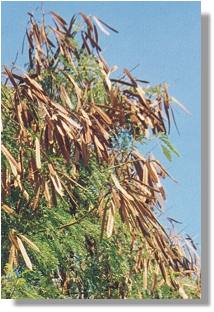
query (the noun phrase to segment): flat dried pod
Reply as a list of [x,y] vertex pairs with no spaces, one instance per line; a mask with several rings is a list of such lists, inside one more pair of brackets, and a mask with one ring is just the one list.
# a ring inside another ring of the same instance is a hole
[[106,199],[106,195],[103,196],[103,195],[102,191],[99,197],[100,198],[99,200],[99,204],[97,209],[98,213],[99,216],[102,217],[105,206]]
[[8,262],[12,268],[15,266],[16,266],[17,260],[16,254],[17,252],[16,253],[17,250],[14,244],[12,244],[10,249]]
[[112,123],[112,121],[110,117],[98,106],[94,105],[93,107],[95,110],[101,117],[104,121],[105,122],[109,125],[113,124]]
[[92,23],[90,18],[81,12],[79,14],[83,19],[90,30],[93,31],[93,23]]
[[36,193],[31,205],[32,206],[32,210],[34,211],[38,208],[40,199],[41,187],[41,186],[39,183],[36,187],[35,193]]
[[99,18],[98,18],[95,16],[93,16],[94,19],[97,24],[101,29],[104,33],[105,31],[107,35],[107,31],[102,28],[104,27],[101,27],[101,23],[102,24],[106,27],[112,31],[116,33],[118,33],[118,31],[112,27],[110,26]]
[[74,87],[76,92],[78,103],[76,109],[77,112],[81,106],[82,91],[79,87],[77,83],[75,81],[70,74],[67,74],[68,79],[70,80]]
[[166,283],[170,288],[171,285],[169,275],[167,269],[167,265],[166,267],[165,261],[164,263],[161,259],[159,262],[159,264],[160,270],[164,279]]
[[90,33],[82,32],[85,33],[85,37],[87,40],[88,38],[90,42],[92,47],[94,48],[95,47],[99,53],[100,52],[102,51],[100,47],[97,43],[92,37]]
[[149,174],[148,168],[146,162],[143,166],[143,179],[142,180],[145,185],[148,185],[148,172]]
[[37,181],[37,171],[35,159],[31,157],[31,159],[29,159],[28,164],[28,176],[29,180],[31,183],[35,181],[36,179]]
[[26,34],[30,48],[32,51],[34,48],[32,37],[32,33],[30,32],[29,34],[27,30],[26,29]]
[[152,283],[152,284],[151,288],[154,293],[155,288],[156,290],[158,286],[158,275],[155,271],[153,274]]
[[114,184],[119,191],[129,200],[134,201],[134,198],[129,194],[128,193],[121,185],[119,181],[115,175],[113,174],[111,174],[111,177],[114,183]]
[[70,98],[67,93],[64,86],[62,84],[60,88],[61,92],[61,96],[62,100],[66,103],[69,108],[69,109],[73,110],[74,108],[74,106],[71,101]]
[[111,34],[105,29],[105,28],[96,16],[93,16],[93,18],[95,22],[101,31],[108,36]]
[[29,201],[30,197],[28,193],[25,188],[24,188],[22,184],[19,176],[17,176],[15,182],[16,182],[18,187],[19,187],[20,191],[22,194],[24,198],[27,202]]
[[4,65],[4,69],[13,86],[16,88],[17,88],[17,83],[16,83],[12,72],[5,66]]
[[48,166],[50,174],[50,177],[54,187],[57,193],[62,197],[64,196],[63,191],[63,189],[59,178],[57,174],[52,165],[52,164],[49,163]]
[[44,92],[40,84],[34,79],[30,78],[30,76],[26,74],[24,76],[26,81],[32,88],[41,93],[42,93]]
[[150,160],[146,160],[148,161],[146,162],[149,173],[149,174],[151,178],[154,183],[160,183],[160,181],[157,173],[155,168]]
[[19,163],[18,165],[18,163],[14,158],[7,148],[2,144],[1,147],[3,153],[6,158],[9,162],[11,167],[11,169],[14,175],[16,176],[16,175],[21,173],[21,168]]
[[99,40],[98,37],[99,39],[98,34],[97,28],[94,23],[93,27],[95,39],[95,41],[97,44]]
[[77,16],[75,15],[73,15],[70,21],[69,27],[68,27],[67,32],[68,36],[70,34],[73,26],[76,20]]
[[105,73],[109,73],[110,69],[107,63],[103,57],[102,58],[101,54],[98,55],[99,57],[98,63],[101,69],[104,70]]
[[19,248],[20,251],[23,257],[24,261],[26,265],[29,270],[32,270],[32,264],[29,257],[23,244],[20,238],[18,237],[16,237]]
[[112,236],[114,225],[114,221],[115,209],[114,204],[111,200],[110,207],[108,210],[108,217],[107,221],[106,230],[107,238],[110,238]]
[[64,28],[65,25],[67,25],[66,21],[60,16],[56,13],[52,11],[50,12],[53,17],[58,24],[59,24]]
[[44,188],[44,194],[47,204],[48,208],[51,208],[52,206],[52,200],[49,188],[48,181],[45,181]]
[[80,110],[80,112],[82,115],[83,120],[85,121],[88,126],[92,126],[92,123],[88,114],[82,107]]
[[7,205],[6,204],[2,204],[1,207],[2,211],[3,210],[8,214],[12,216],[17,217],[18,215],[14,210]]
[[189,298],[185,291],[183,287],[180,286],[178,291],[180,296],[183,298],[181,299],[189,299]]
[[129,218],[126,207],[125,202],[122,196],[120,196],[120,203],[121,203],[120,205],[119,212],[122,222],[124,222],[127,226],[130,231],[131,231],[131,225],[129,221]]
[[143,288],[146,290],[148,287],[148,261],[145,257],[143,260]]
[[25,236],[21,234],[17,234],[17,236],[19,236],[21,240],[25,242],[29,247],[35,251],[40,252],[39,248],[34,244],[36,243],[34,243]]
[[119,209],[121,204],[120,201],[120,197],[118,193],[117,193],[115,189],[112,188],[111,193],[112,191],[112,197],[114,204],[117,209]]
[[[61,154],[68,163],[70,159],[70,150],[69,141],[66,140],[67,134],[64,134],[59,126],[57,125],[54,131],[54,136],[55,140],[54,141],[58,143],[59,151],[60,149]],[[66,144],[67,143],[69,144]]]
[[104,76],[106,84],[108,88],[108,91],[111,91],[112,87],[111,80],[110,80],[108,75],[106,73],[105,76]]
[[173,182],[177,183],[177,181],[173,178],[172,177],[160,163],[159,161],[155,160],[151,160],[151,162],[153,162],[158,165],[158,166],[162,171],[162,176],[164,172],[164,175],[169,177]]
[[105,231],[107,219],[107,212],[108,208],[109,198],[103,203],[103,209],[102,218],[101,231],[101,235],[100,236],[102,240]]
[[92,139],[91,141],[91,133],[90,128],[87,124],[85,128],[84,126],[83,135],[85,144],[87,144],[91,143]]
[[48,42],[46,33],[44,24],[43,23],[40,30],[41,36],[42,41],[46,43],[47,46],[49,46],[49,43]]
[[41,160],[40,147],[40,143],[38,137],[36,137],[35,140],[35,146],[36,156],[35,160],[36,158],[36,163],[37,169],[41,169]]
[[83,41],[83,46],[81,47],[85,47],[89,55],[91,54],[91,51],[87,42],[86,37],[85,35],[84,37],[84,32],[81,32],[81,36]]
[[96,135],[93,135],[94,142],[96,146],[96,148],[102,150],[100,151],[105,151],[104,145],[101,143]]
[[62,126],[62,127],[69,138],[72,140],[74,139],[75,135],[74,131],[72,131],[71,127],[68,126],[67,123],[62,120],[60,121]]
[[136,224],[138,229],[142,232],[143,236],[147,238],[150,237],[149,229],[147,225],[146,225],[144,221],[146,219],[142,220],[143,219],[138,216],[136,216]]
[[139,152],[135,147],[131,153],[131,156],[132,154],[135,158],[136,159],[142,160],[143,162],[143,164],[146,160],[140,152]]
[[65,46],[64,46],[66,38],[66,33],[58,29],[52,28],[50,25],[50,28],[54,34],[56,38],[60,43],[59,47],[62,54],[63,55],[65,56]]
[[72,128],[77,128],[75,129],[81,130],[82,128],[82,126],[72,118],[67,116],[67,115],[64,114],[60,112],[59,115],[68,122],[67,123],[68,125],[69,123]]
[[83,139],[81,145],[81,151],[83,160],[84,166],[87,166],[88,164],[89,158],[88,145],[84,143]]
[[96,129],[98,128],[98,130],[103,136],[106,141],[107,143],[110,137],[110,135],[101,124],[98,120],[98,119],[93,116],[92,117],[97,126]]
[[186,113],[190,115],[191,115],[190,111],[179,101],[174,97],[172,96],[170,97],[172,101],[173,102],[179,106],[179,108],[180,108]]
[[13,228],[12,230],[10,230],[8,235],[9,239],[10,240],[13,245],[14,243],[14,247],[15,246],[17,250],[19,250],[19,246],[16,239],[16,232]]

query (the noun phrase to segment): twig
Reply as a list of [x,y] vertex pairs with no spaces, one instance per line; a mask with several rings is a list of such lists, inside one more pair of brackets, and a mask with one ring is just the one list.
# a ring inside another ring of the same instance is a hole
[[82,189],[86,191],[88,190],[85,188],[73,179],[63,172],[57,169],[58,174],[59,173],[68,179]]
[[94,211],[97,207],[96,206],[93,208],[86,214],[82,217],[75,221],[71,222],[70,222],[59,227],[57,228],[60,230],[65,228],[76,224],[80,222],[87,217],[90,213]]
[[127,164],[136,162],[141,161],[143,160],[140,158],[139,159],[131,160],[124,163],[119,164],[111,167],[107,169],[109,170],[123,166]]

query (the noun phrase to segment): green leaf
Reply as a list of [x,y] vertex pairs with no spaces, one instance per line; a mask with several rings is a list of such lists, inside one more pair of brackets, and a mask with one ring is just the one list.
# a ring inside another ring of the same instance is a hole
[[166,135],[161,135],[163,136],[160,136],[161,141],[166,145],[167,145],[167,146],[171,152],[173,152],[176,156],[180,157],[180,154],[179,153],[171,143]]
[[163,145],[161,143],[161,147],[164,154],[169,161],[172,161],[172,157],[171,156],[170,150]]

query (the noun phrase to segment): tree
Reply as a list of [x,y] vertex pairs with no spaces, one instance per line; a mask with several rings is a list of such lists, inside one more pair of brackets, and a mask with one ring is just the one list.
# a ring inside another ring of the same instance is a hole
[[172,239],[158,220],[156,213],[165,199],[165,192],[160,180],[171,177],[158,160],[151,156],[145,157],[135,148],[138,143],[142,144],[154,137],[160,139],[164,153],[170,160],[172,152],[177,153],[169,141],[170,122],[173,115],[171,100],[165,83],[155,87],[146,87],[147,82],[134,78],[131,72],[125,68],[123,77],[116,79],[110,77],[115,68],[110,68],[102,56],[98,38],[98,30],[104,32],[117,31],[98,18],[81,14],[73,16],[69,24],[55,12],[51,13],[55,26],[46,26],[44,13],[40,22],[29,12],[29,26],[25,33],[28,43],[29,60],[25,73],[14,72],[5,66],[6,81],[2,88],[2,111],[3,127],[2,142],[2,265],[4,272],[2,279],[2,297],[7,298],[145,298],[190,298],[200,296],[200,287],[199,268],[192,241],[185,245],[178,240]]

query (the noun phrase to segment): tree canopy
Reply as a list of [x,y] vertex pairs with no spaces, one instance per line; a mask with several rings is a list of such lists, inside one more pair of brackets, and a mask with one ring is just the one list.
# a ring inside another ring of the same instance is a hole
[[26,36],[29,57],[25,71],[3,68],[7,79],[2,85],[2,265],[4,270],[2,278],[2,298],[87,298],[91,299],[108,298],[200,298],[200,267],[194,244],[191,238],[182,241],[178,236],[172,237],[158,220],[157,212],[161,211],[166,197],[162,179],[173,179],[163,166],[152,154],[145,156],[136,147],[155,137],[159,140],[164,154],[170,161],[173,154],[178,154],[168,137],[174,116],[172,99],[166,83],[151,87],[147,81],[135,78],[130,70],[125,69],[122,77],[111,77],[118,67],[109,67],[103,56],[98,36],[118,31],[99,18],[81,13],[72,17],[69,23],[56,13],[50,12],[54,24],[46,25],[44,12],[39,22],[30,12]]

